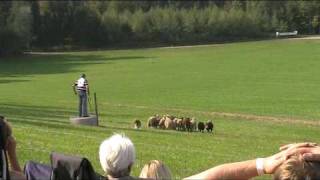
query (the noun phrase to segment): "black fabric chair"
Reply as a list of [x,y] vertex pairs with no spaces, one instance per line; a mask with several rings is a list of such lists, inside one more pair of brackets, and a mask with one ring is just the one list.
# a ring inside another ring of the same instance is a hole
[[106,178],[96,173],[95,172],[89,160],[83,157],[80,157],[62,154],[54,152],[50,154],[51,165],[43,164],[31,161],[27,162],[24,169],[27,180],[106,180]]
[[51,159],[52,173],[51,180],[96,180],[103,179],[103,177],[98,174],[96,174],[89,160],[83,157],[79,157],[75,156],[65,155],[53,152],[51,155]]
[[7,156],[5,148],[6,142],[7,137],[6,136],[7,133],[4,127],[5,127],[4,119],[0,118],[0,180],[10,180],[9,169],[9,165]]

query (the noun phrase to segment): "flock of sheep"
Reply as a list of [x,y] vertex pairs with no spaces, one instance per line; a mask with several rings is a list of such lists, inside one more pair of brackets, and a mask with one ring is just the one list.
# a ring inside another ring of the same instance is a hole
[[[147,122],[147,127],[152,128],[156,128],[172,130],[185,131],[191,132],[195,131],[204,132],[204,130],[205,130],[212,133],[214,126],[212,120],[208,120],[206,123],[202,122],[197,122],[195,118],[183,117],[177,117],[170,115],[158,116],[160,115],[154,115],[149,118]],[[139,120],[135,120],[134,123],[134,128],[139,129],[141,126],[141,121]]]

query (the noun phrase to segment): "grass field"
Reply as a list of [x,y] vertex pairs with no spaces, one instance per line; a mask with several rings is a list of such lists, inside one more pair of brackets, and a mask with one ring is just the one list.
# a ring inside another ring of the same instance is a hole
[[[0,59],[0,113],[5,115],[12,122],[18,143],[18,155],[23,163],[30,159],[47,163],[49,162],[49,152],[55,151],[86,156],[91,160],[97,171],[102,172],[98,160],[98,148],[101,141],[115,132],[122,132],[132,138],[137,150],[137,160],[132,173],[137,176],[144,163],[152,159],[162,159],[171,169],[175,177],[179,179],[221,163],[270,155],[275,152],[281,144],[302,141],[312,141],[319,142],[320,112],[319,104],[320,96],[320,40],[274,40],[183,48],[160,48],[82,52],[46,55],[30,55],[26,57]],[[189,133],[149,129],[144,128],[138,131],[131,128],[133,120],[137,118],[145,122],[148,117],[157,113],[195,117],[200,120],[213,119],[216,127],[215,134]],[[68,118],[77,114],[77,97],[73,95],[71,85],[82,72],[86,73],[91,87],[91,92],[97,92],[100,115],[100,127],[70,126]],[[219,116],[212,112],[274,117],[276,120],[251,119]],[[290,119],[300,119],[295,123],[290,123]],[[281,122],[281,117],[289,120]]]

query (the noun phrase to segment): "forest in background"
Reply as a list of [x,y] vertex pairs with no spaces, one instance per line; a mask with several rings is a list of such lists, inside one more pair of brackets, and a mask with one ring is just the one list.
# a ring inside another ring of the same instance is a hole
[[320,22],[320,2],[316,0],[308,1],[249,1],[222,0],[210,1],[174,1],[170,0],[146,1],[68,1],[0,1],[0,55],[7,55],[33,49],[67,49],[96,48],[106,48],[130,45],[132,47],[147,44],[186,44],[218,42],[268,38],[274,36],[276,31],[292,31],[296,30],[301,34],[318,34]]

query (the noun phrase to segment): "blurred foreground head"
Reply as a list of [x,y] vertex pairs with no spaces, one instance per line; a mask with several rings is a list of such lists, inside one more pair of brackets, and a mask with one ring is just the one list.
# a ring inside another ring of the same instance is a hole
[[165,164],[160,161],[156,160],[151,160],[149,163],[144,166],[141,172],[139,177],[142,178],[152,179],[159,180],[168,180],[172,179],[170,170],[169,169]]
[[130,175],[131,167],[133,164],[135,160],[135,149],[133,144],[131,140],[124,135],[118,134],[116,134],[103,141],[100,146],[99,155],[101,165],[106,174],[116,178],[128,176]]
[[0,145],[4,147],[7,145],[7,141],[8,137],[12,135],[12,129],[10,125],[5,118],[5,117],[0,115],[0,123],[1,129],[0,131],[3,145]]
[[320,178],[320,163],[318,162],[305,161],[302,157],[302,155],[296,155],[292,156],[287,160],[279,167],[278,168],[274,174],[274,180],[319,180]]

